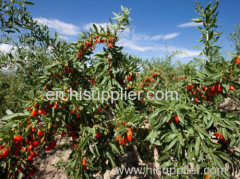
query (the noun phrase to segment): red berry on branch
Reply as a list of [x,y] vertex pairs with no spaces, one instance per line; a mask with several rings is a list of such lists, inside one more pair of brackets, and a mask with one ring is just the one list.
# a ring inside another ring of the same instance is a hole
[[7,149],[2,152],[2,156],[4,157],[8,157],[10,152],[10,148],[8,147]]
[[18,135],[14,137],[13,140],[15,142],[21,143],[22,142],[22,138],[21,135]]
[[175,119],[174,117],[176,123],[180,122],[179,121],[179,119],[177,115],[175,115]]
[[37,117],[37,110],[35,109],[32,110],[32,115],[33,117]]
[[238,64],[240,63],[240,56],[234,61]]
[[121,146],[126,145],[124,137],[120,142],[120,144],[123,145]]
[[132,140],[132,135],[127,135],[127,140],[130,141]]
[[206,174],[205,179],[209,179],[209,174]]
[[132,77],[131,76],[130,74],[128,77],[127,75],[127,80],[130,81]]
[[101,134],[100,133],[96,133],[96,137],[99,138],[101,137]]
[[39,142],[37,141],[33,141],[32,144],[33,148],[37,148],[39,146]]
[[53,107],[53,109],[57,109],[58,107],[58,105],[56,101]]
[[224,142],[226,142],[226,140],[223,135],[224,134],[220,134],[220,139]]
[[83,159],[82,161],[82,165],[85,166],[86,166],[86,159]]
[[61,133],[61,137],[64,137],[65,136],[65,132],[63,130]]
[[198,98],[195,98],[195,102],[198,103],[199,103],[199,102]]
[[40,130],[37,131],[37,136],[40,137],[42,137],[43,136],[43,132]]
[[233,85],[230,85],[229,88],[231,91],[235,91],[235,89]]

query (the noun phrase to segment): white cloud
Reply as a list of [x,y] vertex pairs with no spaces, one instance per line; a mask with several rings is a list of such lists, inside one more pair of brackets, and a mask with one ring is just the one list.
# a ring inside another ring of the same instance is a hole
[[146,50],[150,50],[153,48],[150,46],[143,46],[135,44],[134,43],[133,41],[125,40],[120,40],[118,44],[120,46],[124,46],[122,47],[128,48],[132,50],[143,52],[148,51]]
[[184,23],[177,26],[178,27],[182,28],[189,27],[193,27],[202,26],[202,23],[190,22],[186,23]]
[[35,18],[33,19],[37,21],[41,24],[47,25],[50,28],[54,29],[58,32],[65,35],[78,35],[78,33],[80,30],[81,29],[77,26],[73,24],[69,23],[63,22],[57,19],[50,19],[39,17],[41,18]]
[[175,57],[180,58],[184,58],[191,57],[195,57],[200,56],[198,55],[202,52],[200,51],[195,50],[191,50],[184,48],[182,48],[171,46],[167,48],[169,49],[167,50],[173,51],[177,51],[182,52]]
[[171,39],[176,37],[181,33],[172,33],[164,35],[158,34],[159,35],[149,36],[145,34],[140,34],[132,33],[131,38],[132,40],[137,41],[143,41],[141,40],[148,41],[153,41],[162,40],[160,39],[166,40]]
[[160,46],[159,44],[153,43],[153,41],[164,40],[166,40],[177,37],[180,34],[178,33],[172,33],[164,35],[159,34],[151,36],[150,36],[146,34],[135,33],[134,29],[133,31],[127,31],[127,33],[125,33],[118,43],[118,45],[134,51],[144,52],[148,51],[155,52],[161,51],[162,52],[166,50],[164,46]]
[[3,53],[10,53],[8,52],[12,51],[13,46],[11,45],[5,44],[1,44],[0,47],[0,51]]
[[91,27],[93,30],[93,24],[95,24],[99,30],[101,26],[102,27],[105,29],[107,26],[107,25],[111,25],[108,23],[89,23],[85,25],[84,25],[83,29],[85,30],[89,30]]
[[199,56],[200,52],[200,51],[191,50],[185,49],[180,50],[182,49],[178,49],[183,53],[178,55],[177,54],[177,58],[182,58],[191,57],[195,57]]
[[129,29],[125,29],[122,33],[121,31],[119,35],[123,38],[125,37],[129,37],[129,36],[131,32],[132,31],[128,28]]
[[140,41],[144,40],[145,41],[158,40],[162,39],[163,36],[161,35],[149,36],[145,34],[137,34],[133,33],[131,37],[132,40],[136,41]]
[[122,40],[121,38],[117,45],[122,46],[126,49],[132,50],[131,51],[127,51],[131,53],[133,51],[138,52],[149,52],[150,54],[154,54],[158,53],[162,54],[162,55],[167,53],[176,51],[181,52],[175,56],[177,57],[175,58],[180,59],[194,57],[195,57],[199,56],[200,52],[201,51],[192,50],[184,48],[172,46],[169,46],[167,47],[163,45],[148,43],[139,43],[139,41],[134,41],[130,39],[124,38]]
[[165,37],[162,35],[156,35],[154,36],[153,36],[149,39],[152,40],[159,40]]
[[179,36],[180,33],[173,33],[165,35],[164,35],[163,39],[166,40],[174,38],[178,36]]

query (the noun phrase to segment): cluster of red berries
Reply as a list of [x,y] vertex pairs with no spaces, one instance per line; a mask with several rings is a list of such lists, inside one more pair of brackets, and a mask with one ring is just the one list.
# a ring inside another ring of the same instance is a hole
[[[115,140],[116,138],[116,141],[119,141],[121,143],[119,144],[123,146],[126,145],[126,142],[130,142],[132,139],[132,137],[133,133],[131,128],[128,128],[126,138],[124,137],[116,136]],[[126,124],[124,120],[122,124],[125,125]],[[119,127],[114,130],[116,131],[120,128]]]
[[[178,124],[179,122],[179,120],[178,115],[175,115],[174,118],[175,123]],[[166,123],[170,124],[171,123],[173,119],[172,118]]]
[[[196,103],[199,103],[199,99],[202,98],[202,100],[206,100],[208,102],[212,102],[212,97],[213,97],[219,94],[222,94],[223,89],[222,88],[221,84],[217,83],[215,85],[207,86],[202,86],[201,88],[199,84],[190,83],[190,85],[186,86],[187,91],[191,92],[194,97],[195,97],[194,99]],[[230,84],[229,88],[231,91],[235,91],[235,89],[232,84],[231,86]]]
[[229,140],[227,140],[225,139],[222,133],[221,134],[218,132],[216,132],[215,135],[217,138],[220,136],[221,141],[225,143]]
[[57,110],[58,108],[59,107],[57,102],[54,103],[54,106],[51,102],[47,104],[46,108],[37,109],[39,108],[38,104],[35,104],[33,108],[32,107],[28,107],[27,110],[30,111],[31,111],[32,118],[33,117],[37,117],[39,115],[47,115],[49,111],[47,109],[53,108],[51,109]]
[[[39,155],[34,151],[34,150],[39,147],[39,140],[34,138],[35,127],[31,127],[30,132],[26,138],[24,140],[21,135],[15,135],[12,140],[13,141],[13,145],[10,147],[6,147],[3,145],[0,146],[0,153],[1,151],[0,159],[4,158],[8,158],[10,155],[10,154],[15,156],[15,158],[19,161],[23,158],[25,158],[26,162],[24,165],[26,169],[30,167],[33,163],[33,159]],[[38,171],[38,169],[36,170],[32,168],[26,173],[27,175],[27,177],[31,177],[35,175]],[[23,170],[22,166],[20,162],[15,162],[16,166],[19,173],[23,171]],[[40,137],[43,135],[42,133],[38,131],[36,135]],[[29,130],[29,124],[26,128],[26,130]]]
[[[94,51],[95,47],[97,44],[106,43],[109,49],[112,49],[115,44],[115,40],[116,41],[114,37],[110,35],[107,32],[104,34],[101,33],[94,36],[90,36],[86,41],[82,49],[81,47],[77,56],[78,61],[79,60],[81,60],[88,50],[92,51],[93,49]],[[106,35],[107,36],[107,40],[103,39],[103,37],[104,39]]]

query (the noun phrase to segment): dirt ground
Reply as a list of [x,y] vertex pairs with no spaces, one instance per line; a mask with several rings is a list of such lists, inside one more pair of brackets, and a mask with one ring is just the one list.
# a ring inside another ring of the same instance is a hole
[[[63,168],[59,167],[57,167],[59,162],[66,162],[68,157],[71,153],[71,149],[62,150],[62,147],[58,147],[54,150],[49,152],[45,152],[42,156],[39,157],[37,163],[41,164],[40,165],[40,171],[36,176],[36,178],[41,179],[68,179],[66,174],[65,173]],[[96,175],[95,178],[98,179],[142,179],[140,178],[148,179],[142,175],[140,175],[134,176],[134,174],[130,176],[120,175],[117,174],[116,169],[111,169],[113,170],[107,170],[104,175],[103,177],[99,175]],[[134,153],[135,152],[129,152],[120,159],[123,164],[121,168],[137,166],[138,165],[138,161]],[[64,140],[63,140],[57,145],[61,146],[64,142]]]

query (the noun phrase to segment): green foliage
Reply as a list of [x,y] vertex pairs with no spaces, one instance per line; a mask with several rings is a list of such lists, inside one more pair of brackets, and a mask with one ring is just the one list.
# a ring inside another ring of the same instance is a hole
[[200,42],[203,42],[204,46],[203,54],[207,57],[207,59],[211,62],[218,60],[217,58],[219,55],[219,51],[220,47],[214,45],[218,41],[219,37],[222,33],[223,32],[220,32],[216,31],[216,28],[220,26],[216,24],[216,23],[218,19],[218,12],[215,11],[218,9],[219,1],[217,0],[216,1],[213,7],[211,9],[211,2],[207,5],[205,9],[202,8],[199,3],[196,3],[196,12],[198,12],[199,16],[199,18],[191,19],[195,22],[198,23],[202,23],[204,27],[197,27],[198,30],[202,32],[202,35],[200,39]]
[[26,10],[26,4],[33,5],[33,3],[28,1],[20,0],[13,0],[15,1],[9,0],[1,0],[0,3],[0,24],[1,22],[0,30],[1,36],[3,32],[9,33],[20,32],[19,28],[26,28],[27,26],[29,27],[31,21],[29,12],[27,11]]
[[[240,26],[238,25],[236,25],[236,28],[234,32],[230,34],[230,40],[233,41],[234,44],[232,44],[236,47],[236,51],[240,52],[238,51],[240,51]],[[240,54],[237,54],[239,55],[240,55]]]
[[14,112],[20,112],[24,110],[23,102],[24,100],[24,95],[22,94],[25,94],[26,90],[30,90],[29,86],[25,85],[23,79],[20,78],[22,77],[16,76],[16,75],[9,72],[0,72],[0,90],[1,88],[0,95],[0,109],[1,109],[0,113],[0,117],[2,117],[7,114],[5,113],[7,109],[9,109]]

